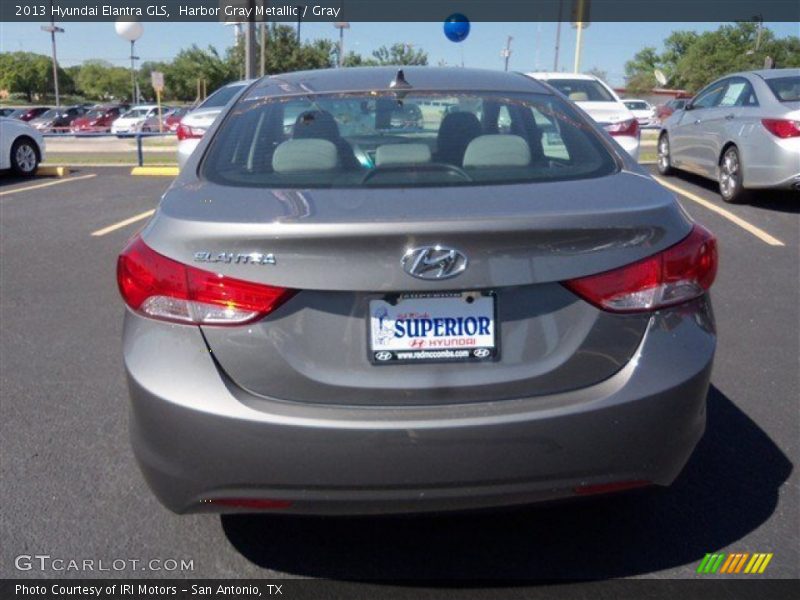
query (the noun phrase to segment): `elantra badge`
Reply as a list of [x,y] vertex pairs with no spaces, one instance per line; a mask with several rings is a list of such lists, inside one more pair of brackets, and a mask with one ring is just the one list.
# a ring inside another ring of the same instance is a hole
[[194,252],[194,261],[204,263],[248,264],[263,265],[275,265],[277,261],[273,253],[261,253],[257,252],[247,253],[217,252],[203,251]]

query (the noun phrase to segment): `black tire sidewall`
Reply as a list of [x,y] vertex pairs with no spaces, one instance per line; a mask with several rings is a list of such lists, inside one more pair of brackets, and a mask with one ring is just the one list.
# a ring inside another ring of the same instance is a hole
[[[16,174],[23,177],[32,177],[36,172],[39,165],[40,156],[38,148],[34,142],[26,138],[20,138],[15,140],[11,147],[11,151],[10,162],[12,171]],[[31,171],[26,171],[22,170],[17,162],[16,154],[19,148],[24,145],[27,145],[33,150],[36,157],[36,163],[34,167]]]

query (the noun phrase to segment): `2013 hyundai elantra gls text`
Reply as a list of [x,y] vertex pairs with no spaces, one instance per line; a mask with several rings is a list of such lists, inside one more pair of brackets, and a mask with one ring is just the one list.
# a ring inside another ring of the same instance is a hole
[[[127,305],[122,346],[131,395],[131,436],[136,457],[153,492],[174,512],[268,510],[289,513],[354,514],[437,511],[511,505],[672,483],[705,430],[705,404],[716,339],[708,292],[718,267],[715,238],[686,215],[672,195],[653,181],[610,136],[548,85],[518,74],[476,70],[408,67],[325,70],[270,76],[251,84],[208,131],[144,229],[130,241],[118,259],[118,286]],[[409,125],[402,114],[422,115]]]

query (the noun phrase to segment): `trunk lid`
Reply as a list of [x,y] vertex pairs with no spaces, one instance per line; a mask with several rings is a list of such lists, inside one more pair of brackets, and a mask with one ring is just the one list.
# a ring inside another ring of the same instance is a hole
[[[600,179],[518,185],[400,189],[274,190],[223,187],[182,177],[166,195],[155,218],[142,234],[146,243],[156,251],[181,262],[237,278],[300,290],[292,299],[260,322],[237,327],[203,326],[204,335],[221,369],[239,386],[253,394],[292,401],[360,405],[433,404],[490,401],[552,393],[588,386],[608,378],[630,360],[646,331],[649,315],[618,315],[600,311],[567,290],[558,282],[616,268],[661,251],[682,239],[692,227],[669,193],[642,174],[625,171]],[[370,301],[396,298],[400,294],[440,293],[449,291],[493,294],[499,357],[494,361],[377,366],[370,361]],[[468,268],[452,279],[428,280],[411,277],[400,262],[410,248],[439,244],[457,249],[468,258]],[[275,262],[240,260],[239,256],[272,254]],[[211,263],[196,263],[196,253],[216,259]]]

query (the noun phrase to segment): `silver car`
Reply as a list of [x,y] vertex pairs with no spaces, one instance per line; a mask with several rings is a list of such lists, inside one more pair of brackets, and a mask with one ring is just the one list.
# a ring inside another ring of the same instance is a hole
[[[681,211],[673,195],[655,182],[602,129],[550,87],[517,73],[409,66],[404,72],[382,67],[301,72],[263,78],[251,86],[217,118],[143,230],[130,241],[118,259],[118,285],[125,303],[123,350],[132,407],[130,423],[133,449],[148,483],[164,505],[176,512],[264,511],[335,514],[418,512],[512,505],[672,483],[704,432],[707,394],[716,338],[708,294],[717,269],[716,239]],[[407,105],[428,106],[435,100],[460,109],[427,111],[420,127],[407,131],[390,126]],[[349,135],[332,114],[360,114],[358,129]],[[297,115],[287,135],[284,116]],[[508,132],[499,134],[499,121],[509,120]]]
[[665,121],[658,142],[658,171],[666,176],[676,169],[686,170],[717,181],[723,201],[740,202],[746,200],[749,190],[771,188],[800,190],[800,69],[774,69],[733,74],[714,81],[703,89],[681,110],[677,111]]
[[178,167],[183,167],[205,133],[226,105],[230,102],[250,84],[253,80],[245,80],[231,83],[221,87],[208,96],[202,103],[183,116],[176,130],[178,141],[177,157]]

